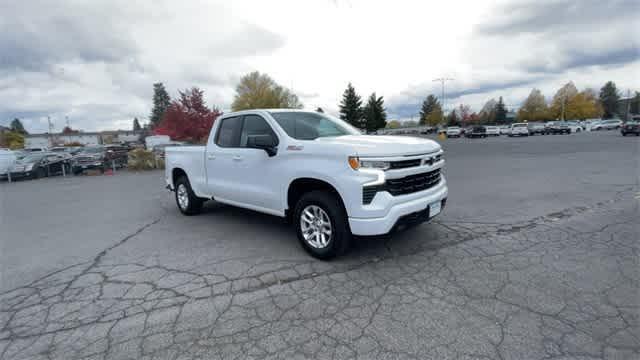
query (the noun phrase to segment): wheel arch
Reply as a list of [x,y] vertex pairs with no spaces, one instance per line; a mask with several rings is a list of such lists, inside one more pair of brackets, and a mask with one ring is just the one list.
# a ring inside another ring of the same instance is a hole
[[188,179],[189,179],[187,173],[181,168],[177,167],[172,169],[171,174],[172,184],[175,189],[175,184],[178,178],[182,176],[184,176]]
[[305,193],[316,190],[323,190],[331,192],[337,196],[343,208],[346,211],[344,200],[338,188],[325,179],[321,179],[317,177],[298,177],[289,182],[286,192],[286,209],[285,211],[287,219],[291,216],[296,203]]

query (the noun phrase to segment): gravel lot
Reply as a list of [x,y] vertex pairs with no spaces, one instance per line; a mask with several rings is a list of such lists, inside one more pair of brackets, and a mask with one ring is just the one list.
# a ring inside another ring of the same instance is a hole
[[640,141],[635,137],[621,137],[618,132],[521,138],[453,139],[444,140],[450,196],[443,214],[433,222],[387,237],[359,239],[350,253],[332,262],[321,262],[308,257],[299,246],[292,230],[277,218],[211,203],[202,216],[182,217],[164,186],[161,172],[138,174],[123,172],[112,176],[56,178],[0,184],[0,359],[264,359],[349,358],[372,359],[636,359],[640,357]]

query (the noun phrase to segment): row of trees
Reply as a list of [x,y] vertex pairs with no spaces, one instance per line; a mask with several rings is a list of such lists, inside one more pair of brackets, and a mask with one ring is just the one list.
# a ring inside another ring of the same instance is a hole
[[[216,106],[208,107],[205,102],[203,91],[196,86],[179,92],[179,98],[172,100],[162,83],[154,84],[153,106],[150,117],[150,125],[154,134],[170,136],[173,140],[196,142],[205,142],[215,119],[223,113]],[[278,84],[266,74],[262,74],[256,71],[243,76],[236,88],[236,93],[231,107],[233,111],[261,108],[302,108],[303,106],[298,97],[290,90]],[[142,129],[136,117],[133,122],[133,130]]]
[[[357,128],[366,130],[368,132],[372,132],[387,126],[387,116],[383,98],[382,96],[377,96],[375,92],[370,95],[365,106],[362,105],[362,100],[351,83],[349,83],[344,93],[340,104],[339,105],[340,118],[346,121],[353,126]],[[323,109],[318,108],[319,112]]]
[[617,90],[613,82],[607,82],[602,88],[598,97],[594,90],[589,88],[579,91],[576,87],[573,82],[569,82],[560,88],[553,97],[549,104],[540,90],[534,88],[524,102],[518,112],[518,120],[538,121],[553,120],[557,119],[564,120],[580,120],[592,118],[603,118],[607,119],[616,116],[619,97]]

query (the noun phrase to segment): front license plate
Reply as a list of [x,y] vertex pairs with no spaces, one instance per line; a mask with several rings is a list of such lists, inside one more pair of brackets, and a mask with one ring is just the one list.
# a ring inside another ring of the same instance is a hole
[[441,201],[437,201],[429,205],[429,216],[432,217],[440,213],[441,209]]

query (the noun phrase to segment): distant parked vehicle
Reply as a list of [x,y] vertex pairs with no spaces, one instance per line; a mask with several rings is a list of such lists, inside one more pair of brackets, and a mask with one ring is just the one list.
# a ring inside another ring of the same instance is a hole
[[127,148],[117,145],[110,145],[106,146],[92,146],[86,147],[78,154],[73,159],[73,165],[72,169],[74,174],[82,173],[84,170],[93,169],[97,169],[101,171],[114,167],[119,168],[123,167],[127,164],[128,158]]
[[527,123],[515,123],[511,125],[510,130],[509,136],[511,137],[516,136],[529,136],[529,132]]
[[170,143],[171,141],[170,137],[166,135],[153,135],[145,138],[145,145],[147,149],[151,150],[154,146],[162,144]]
[[542,123],[528,123],[528,130],[530,135],[545,135],[547,134],[547,130],[544,124]]
[[508,125],[503,125],[505,126],[500,126],[500,134],[503,135],[509,135],[510,133],[510,126]]
[[554,135],[559,134],[567,134],[567,135],[571,133],[571,130],[569,126],[566,122],[559,121],[557,122],[553,122],[553,124],[547,128],[547,132],[550,134]]
[[69,173],[71,169],[70,160],[69,158],[60,154],[40,152],[36,152],[26,156],[20,160],[16,161],[10,173],[12,179],[25,178],[35,179],[45,177]]
[[462,135],[462,130],[460,127],[456,126],[449,126],[446,131],[446,135],[448,138],[451,137],[461,137]]
[[583,131],[584,130],[581,125],[578,121],[568,121],[566,122],[569,128],[571,133],[579,133]]
[[640,136],[640,120],[632,120],[625,123],[624,123],[620,129],[622,135],[625,136],[629,134],[635,134],[636,136]]
[[72,155],[76,155],[78,153],[82,150],[82,147],[78,146],[63,146],[59,147],[54,147],[49,150],[49,152],[60,153],[64,153]]
[[618,119],[612,119],[608,120],[603,120],[597,123],[591,125],[591,131],[610,130],[614,130],[619,129],[622,125],[622,121]]
[[485,138],[489,135],[487,135],[486,127],[484,126],[474,126],[466,132],[465,135],[468,138]]
[[31,148],[27,148],[23,149],[23,151],[29,153],[42,152],[46,152],[49,150],[45,147],[33,147]]
[[8,173],[13,167],[16,160],[16,156],[14,152],[10,150],[6,149],[0,149],[0,179],[6,179]]
[[486,135],[489,136],[499,136],[500,134],[500,128],[497,126],[487,126],[485,127],[486,131]]

